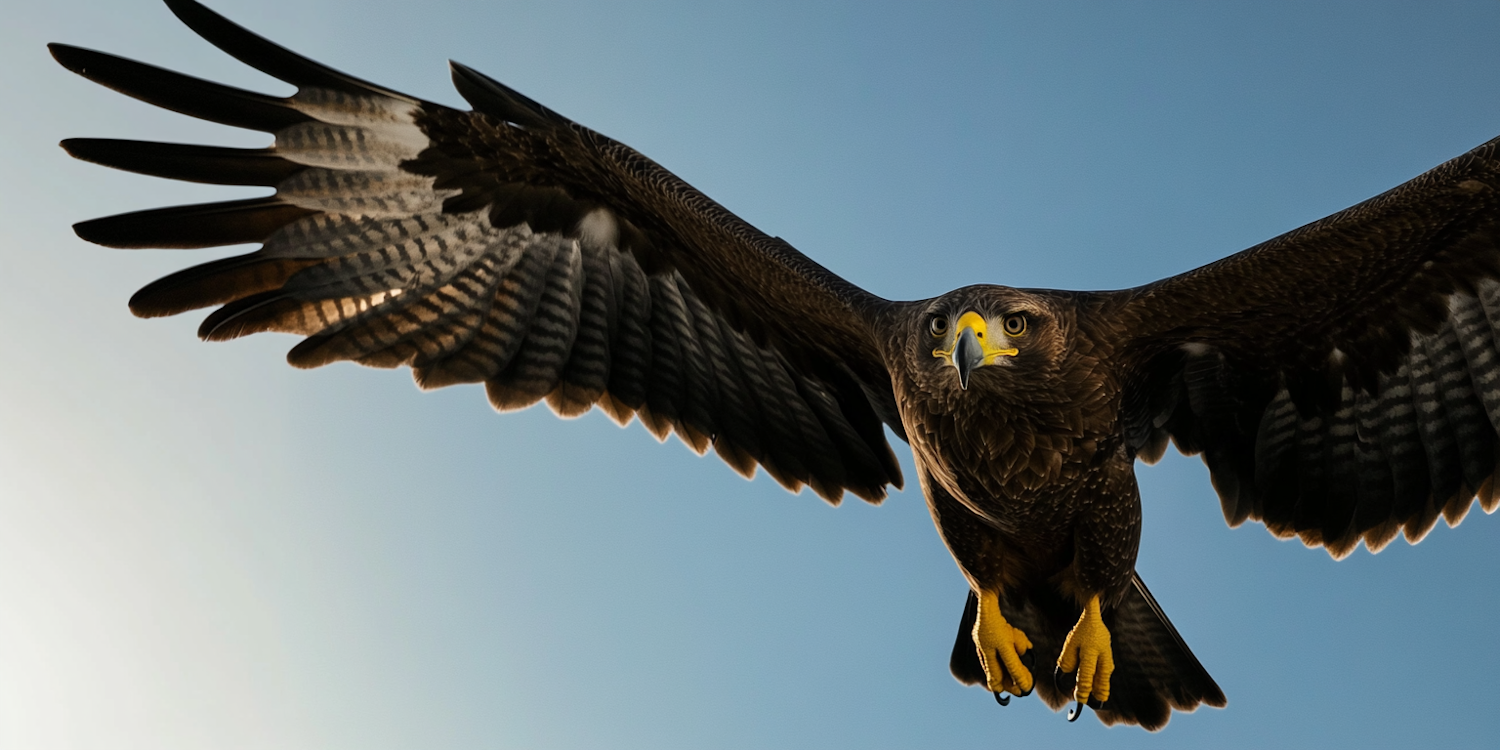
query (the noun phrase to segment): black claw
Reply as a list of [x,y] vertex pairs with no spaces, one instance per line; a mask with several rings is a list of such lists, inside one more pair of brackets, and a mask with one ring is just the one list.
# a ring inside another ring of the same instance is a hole
[[1092,697],[1086,702],[1087,706],[1097,711],[1101,709],[1104,704],[1097,699],[1098,698]]
[[1074,707],[1070,709],[1066,720],[1070,723],[1075,722],[1083,712],[1084,704],[1076,701]]
[[[1010,702],[1010,696],[1006,696],[997,691],[991,691],[996,702],[1001,706],[1008,706]],[[1022,662],[1029,670],[1032,669],[1034,662],[1034,650],[1021,658]],[[1028,697],[1033,691],[1035,686],[1034,671],[1033,674],[1033,688],[1021,693],[1016,693],[1014,697]],[[1003,662],[999,650],[995,650],[994,654],[997,663],[1002,665],[1003,670]],[[1012,675],[1012,681],[1014,681],[1014,675]]]
[[1059,666],[1054,668],[1052,675],[1052,680],[1055,692],[1059,693],[1063,693],[1060,681],[1062,675],[1064,674]]

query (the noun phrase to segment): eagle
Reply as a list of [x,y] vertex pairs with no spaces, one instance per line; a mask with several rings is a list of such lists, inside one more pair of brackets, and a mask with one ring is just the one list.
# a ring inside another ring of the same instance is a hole
[[214,307],[199,330],[210,341],[275,330],[304,336],[287,357],[298,368],[349,360],[376,367],[410,367],[421,388],[480,382],[496,410],[522,409],[542,401],[565,417],[598,407],[623,424],[636,419],[661,440],[673,433],[701,455],[710,449],[746,477],[762,470],[793,492],[805,487],[834,504],[847,492],[875,504],[904,482],[886,431],[909,444],[932,518],[970,587],[949,664],[955,678],[988,689],[1002,705],[1030,693],[1076,720],[1088,705],[1101,721],[1161,729],[1174,711],[1225,705],[1225,698],[1134,570],[1142,521],[1134,462],[1159,460],[1169,446],[1204,459],[1230,526],[1253,520],[1341,559],[1361,543],[1376,552],[1400,534],[1416,543],[1441,519],[1456,525],[1476,501],[1492,513],[1500,412],[1500,140],[1487,143],[1375,198],[1207,266],[1134,289],[1083,292],[973,285],[924,301],[887,301],[840,278],[778,238],[762,233],[633,149],[581,126],[475,70],[453,63],[453,81],[471,112],[428,102],[329,69],[255,35],[191,0],[165,0],[186,26],[228,54],[298,88],[285,99],[237,89],[95,51],[54,43],[51,53],[67,69],[140,100],[201,119],[272,134],[273,147],[242,149],[97,139],[63,141],[71,156],[110,167],[190,182],[274,187],[271,197],[134,212],[75,224],[79,237],[110,247],[203,248],[258,242],[255,252],[191,267],[143,287],[129,304],[146,318]]

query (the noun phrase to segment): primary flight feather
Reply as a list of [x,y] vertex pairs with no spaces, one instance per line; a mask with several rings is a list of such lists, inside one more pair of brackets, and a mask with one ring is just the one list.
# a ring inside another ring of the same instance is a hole
[[146,211],[79,223],[79,236],[112,247],[207,247],[260,242],[255,252],[190,268],[143,287],[130,301],[136,315],[156,316],[215,306],[199,333],[214,340],[273,330],[305,335],[288,359],[303,368],[345,359],[382,367],[410,366],[422,387],[481,382],[499,410],[546,402],[564,416],[600,406],[621,423],[637,417],[659,438],[673,432],[700,453],[710,448],[746,476],[762,468],[791,490],[807,486],[833,503],[846,491],[876,503],[903,481],[884,427],[910,443],[931,514],[971,587],[950,666],[961,681],[984,684],[1001,702],[1036,691],[1054,709],[1072,699],[1093,706],[1101,720],[1161,728],[1175,710],[1224,704],[1224,697],[1134,571],[1141,518],[1133,461],[1158,459],[1171,439],[1184,453],[1202,453],[1231,525],[1251,518],[1341,558],[1361,542],[1376,551],[1401,532],[1415,542],[1442,516],[1456,524],[1477,498],[1491,512],[1500,408],[1500,258],[1495,141],[1383,195],[1204,268],[1132,290],[1078,293],[978,285],[914,303],[884,300],[848,283],[778,239],[760,232],[634,150],[578,125],[476,71],[454,64],[453,81],[473,112],[433,104],[338,73],[259,38],[190,0],[166,2],[193,31],[245,63],[299,87],[291,98],[266,97],[85,49],[53,44],[53,55],[70,70],[136,98],[199,118],[274,134],[273,147],[246,150],[85,138],[62,144],[76,158],[176,180],[275,187],[271,197]]

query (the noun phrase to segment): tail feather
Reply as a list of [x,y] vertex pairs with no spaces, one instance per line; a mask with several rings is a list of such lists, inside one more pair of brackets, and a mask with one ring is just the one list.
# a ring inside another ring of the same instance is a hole
[[[1217,707],[1226,705],[1225,695],[1187,646],[1138,575],[1132,577],[1132,586],[1117,605],[1105,611],[1103,618],[1112,635],[1115,669],[1111,681],[1110,699],[1094,712],[1105,725],[1120,723],[1139,725],[1154,732],[1168,724],[1172,710],[1191,711],[1201,704]],[[1057,593],[1050,585],[1009,593],[1001,602],[1007,621],[1027,634],[1037,652],[1036,694],[1055,711],[1070,702],[1075,679],[1072,674],[1058,675],[1055,682],[1051,673],[1067,636],[1082,610],[1072,600]],[[971,591],[950,662],[951,672],[964,684],[983,684],[985,678],[971,635],[977,608],[977,599]]]
[[950,671],[959,682],[965,685],[986,684],[986,678],[973,637],[973,629],[977,621],[978,601],[976,594],[971,590],[968,594],[950,659]]

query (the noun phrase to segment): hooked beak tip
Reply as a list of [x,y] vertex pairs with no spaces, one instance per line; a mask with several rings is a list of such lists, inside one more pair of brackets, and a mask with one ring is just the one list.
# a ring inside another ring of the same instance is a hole
[[973,370],[980,366],[984,360],[984,350],[972,328],[965,328],[959,335],[952,354],[952,360],[958,372],[961,389],[966,391],[970,376]]

